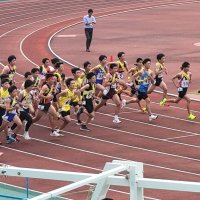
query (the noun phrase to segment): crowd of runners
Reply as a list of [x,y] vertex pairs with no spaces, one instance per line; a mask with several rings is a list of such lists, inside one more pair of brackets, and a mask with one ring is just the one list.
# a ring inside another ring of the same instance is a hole
[[[50,59],[43,57],[41,67],[32,69],[24,73],[24,82],[20,85],[15,80],[15,75],[17,70],[16,63],[16,57],[12,55],[8,57],[8,64],[3,68],[0,78],[0,131],[5,134],[7,143],[10,144],[16,141],[20,141],[19,133],[24,129],[23,136],[25,140],[30,140],[29,130],[32,124],[40,120],[44,113],[48,115],[51,128],[50,136],[58,137],[62,136],[61,131],[70,123],[72,115],[75,115],[76,119],[81,131],[90,131],[88,125],[91,120],[95,120],[95,112],[102,107],[107,105],[107,100],[111,99],[114,103],[115,107],[113,119],[112,123],[121,123],[119,116],[120,111],[129,104],[133,103],[137,103],[141,112],[146,112],[148,117],[149,121],[157,119],[157,115],[153,114],[150,107],[150,99],[148,95],[152,93],[156,87],[160,87],[163,92],[162,98],[160,102],[160,106],[168,106],[168,102],[177,103],[184,98],[187,102],[188,118],[193,121],[196,117],[190,112],[190,99],[187,95],[187,90],[191,81],[190,63],[184,62],[180,67],[180,71],[174,76],[172,80],[178,91],[178,98],[170,99],[167,98],[167,87],[163,79],[164,74],[168,73],[165,63],[165,55],[161,53],[157,55],[157,63],[151,70],[151,59],[147,58],[137,58],[135,65],[130,69],[127,63],[124,52],[118,52],[118,61],[108,61],[107,56],[103,55],[99,55],[99,64],[93,68],[89,60],[83,64],[83,68],[71,68],[71,74],[64,74],[64,63],[57,58]],[[121,98],[125,95],[131,97],[129,101]],[[145,106],[141,106],[141,100],[145,100]],[[70,111],[73,106],[73,113]],[[61,123],[57,123],[60,119]]]

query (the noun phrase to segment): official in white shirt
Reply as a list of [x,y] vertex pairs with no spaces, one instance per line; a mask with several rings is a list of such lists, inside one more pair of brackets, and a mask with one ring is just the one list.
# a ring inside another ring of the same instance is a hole
[[86,38],[86,51],[89,52],[90,52],[90,47],[92,39],[93,33],[93,29],[94,25],[96,22],[95,17],[91,15],[93,15],[93,10],[91,9],[88,10],[88,15],[84,16],[83,21],[84,21],[84,25]]

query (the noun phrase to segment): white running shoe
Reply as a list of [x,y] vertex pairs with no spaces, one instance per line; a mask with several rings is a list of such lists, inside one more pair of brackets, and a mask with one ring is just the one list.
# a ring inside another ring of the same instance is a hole
[[57,137],[63,136],[56,131],[54,131],[50,133],[50,136]]
[[23,135],[24,139],[27,140],[31,140],[31,136],[30,138],[29,133],[28,131],[25,131]]
[[122,101],[122,108],[126,107],[127,103],[126,105],[126,100],[124,98]]
[[113,123],[120,123],[122,122],[118,119],[120,118],[114,118],[113,121]]
[[157,115],[153,115],[153,114],[149,116],[149,121],[151,121],[157,119],[159,117]]

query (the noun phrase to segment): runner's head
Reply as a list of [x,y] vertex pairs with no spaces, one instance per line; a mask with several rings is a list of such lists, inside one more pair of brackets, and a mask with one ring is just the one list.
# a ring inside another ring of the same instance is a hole
[[143,64],[147,70],[150,69],[151,65],[151,59],[150,58],[146,58],[143,60]]
[[136,64],[134,64],[138,67],[142,67],[143,65],[143,59],[141,58],[137,58],[136,60]]
[[25,72],[24,76],[25,80],[31,80],[32,78],[32,73],[30,72]]
[[2,79],[1,82],[2,87],[6,90],[7,89],[10,87],[9,80],[10,79]]
[[64,68],[63,62],[57,62],[54,67],[55,69],[62,73]]
[[45,67],[48,67],[50,64],[50,62],[48,58],[44,58],[43,57],[42,62]]
[[14,66],[16,63],[16,56],[14,55],[10,55],[8,58],[8,63],[12,66]]
[[81,76],[81,69],[79,68],[73,68],[72,67],[71,72],[73,75],[75,79],[82,77]]
[[88,10],[88,15],[91,17],[93,13],[93,10],[91,9]]
[[109,63],[110,71],[110,73],[114,74],[115,73],[118,71],[118,67],[119,67],[117,63],[113,62],[114,63]]
[[107,64],[107,56],[105,55],[100,55],[99,58],[100,63],[104,66],[105,65]]
[[96,81],[96,75],[92,72],[91,72],[87,74],[87,78],[91,83],[95,83]]
[[118,56],[119,60],[124,61],[125,59],[125,53],[123,52],[119,52],[117,56]]
[[47,73],[46,76],[46,80],[49,85],[53,85],[56,81],[57,80],[56,76],[52,73]]
[[83,66],[86,72],[89,72],[91,69],[91,63],[89,61],[85,61],[87,62],[84,62]]
[[161,53],[157,55],[157,61],[161,63],[162,65],[165,61],[165,55],[162,53]]
[[51,59],[51,62],[54,67],[56,63],[60,62],[60,60],[59,59],[55,57],[56,58]]
[[28,91],[26,92],[30,92],[31,91],[33,86],[33,82],[30,80],[26,80],[24,84],[24,88]]
[[75,82],[73,78],[68,78],[65,83],[66,83],[66,86],[71,90],[73,90],[75,86]]
[[10,88],[9,86],[8,91],[11,97],[16,97],[17,95],[17,87],[14,85],[10,86]]
[[190,63],[186,61],[182,64],[181,69],[182,70],[186,72],[188,72],[190,67]]
[[33,77],[33,78],[37,78],[40,73],[40,72],[38,68],[33,68],[31,71],[31,73]]

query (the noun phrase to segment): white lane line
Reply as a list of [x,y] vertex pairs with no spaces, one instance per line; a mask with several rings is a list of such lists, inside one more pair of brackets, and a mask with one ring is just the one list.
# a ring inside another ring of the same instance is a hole
[[[19,152],[21,153],[30,155],[35,156],[42,158],[43,158],[54,161],[64,163],[71,165],[72,165],[85,168],[94,170],[98,171],[102,171],[101,169],[89,167],[89,166],[82,165],[75,163],[65,161],[56,159],[49,157],[36,154],[25,151],[15,149],[4,146],[1,147],[8,149],[9,149],[13,151]],[[177,169],[166,167],[144,163],[147,166],[154,167],[160,169],[167,170],[175,172],[188,174],[198,176],[200,176],[200,174],[198,173],[191,172]],[[96,156],[96,152],[92,152],[82,149],[80,149],[63,145],[51,142],[50,142],[43,140],[34,138],[32,139],[36,140],[52,145],[54,145],[66,148],[76,149],[78,151],[86,152],[91,154],[95,154]],[[130,160],[114,156],[112,156],[105,154],[99,154],[99,156],[102,156],[110,158],[119,159],[126,161],[130,161]],[[62,131],[69,134],[73,134],[74,133],[72,133],[67,131]],[[46,126],[40,125],[41,127],[45,127],[46,129]],[[78,135],[76,134],[74,134],[74,135]]]
[[58,35],[55,37],[62,38],[76,38],[78,36],[76,35]]
[[[191,160],[194,161],[200,162],[200,159],[194,158],[172,154],[167,153],[154,150],[138,147],[129,145],[116,142],[115,142],[108,140],[101,139],[89,136],[83,135],[78,134],[73,132],[62,130],[62,132],[67,133],[72,135],[76,135],[76,136],[85,138],[98,141],[105,143],[111,144],[124,147],[132,149],[138,149],[144,151],[158,154],[163,155],[174,157],[178,158]],[[37,125],[42,127],[47,128],[49,129],[50,127],[40,124],[37,123]]]
[[[182,136],[176,137],[166,138],[166,140],[180,139],[183,138],[187,138],[191,137],[189,138],[193,137],[197,137],[194,135],[185,135],[187,136]],[[199,136],[200,136],[200,135],[199,134]]]
[[195,46],[197,46],[199,47],[200,46],[200,42],[196,43],[192,44]]
[[[200,134],[199,134],[195,132],[185,131],[180,129],[165,127],[167,126],[162,126],[150,123],[138,121],[139,120],[128,119],[130,118],[118,117],[121,119],[125,121],[135,122],[136,123],[140,124],[154,127],[159,128],[160,128],[164,129],[178,132],[185,133],[193,135],[195,135],[199,136]],[[99,112],[95,112],[101,115],[112,117],[114,116],[112,115]],[[147,118],[148,121],[148,116],[146,116]]]

